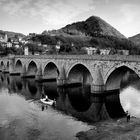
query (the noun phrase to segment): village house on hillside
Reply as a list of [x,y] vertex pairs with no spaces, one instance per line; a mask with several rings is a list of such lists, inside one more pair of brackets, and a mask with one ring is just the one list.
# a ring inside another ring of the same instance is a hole
[[0,38],[0,42],[7,42],[8,40],[7,34],[6,34],[2,36],[1,34]]
[[9,47],[14,47],[18,48],[21,47],[24,41],[24,39],[23,38],[19,36],[13,37],[8,38],[7,34],[3,34],[5,35],[1,35],[0,38],[0,44],[2,47],[6,47],[11,48]]
[[88,55],[92,55],[96,54],[105,55],[117,54],[122,55],[129,55],[129,50],[118,50],[120,49],[116,50],[114,51],[116,52],[112,51],[115,49],[110,48],[100,49],[101,48],[89,47],[84,47],[83,49],[85,50]]

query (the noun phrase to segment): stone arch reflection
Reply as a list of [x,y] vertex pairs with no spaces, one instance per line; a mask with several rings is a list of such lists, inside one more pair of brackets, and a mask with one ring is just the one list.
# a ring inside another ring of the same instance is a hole
[[47,82],[43,84],[43,94],[46,95],[51,99],[56,99],[54,98],[58,97],[57,89],[57,85],[56,82]]
[[38,90],[36,85],[35,82],[36,81],[27,81],[27,85],[29,93],[34,96],[35,95],[36,95]]
[[18,81],[17,80],[16,85],[18,90],[21,91],[22,91],[23,86],[22,82]]
[[71,104],[73,108],[79,112],[83,112],[88,110],[90,106],[91,105],[89,96],[88,95],[89,92],[88,89],[86,90],[82,87],[74,87],[76,88],[72,88],[66,91],[68,91],[68,97]]
[[3,83],[4,79],[3,75],[1,75],[1,76],[1,80]]
[[10,84],[10,80],[8,76],[7,78],[7,84],[9,85]]
[[106,108],[108,113],[111,118],[116,118],[121,117],[125,115],[125,113],[120,102],[119,91],[119,90],[115,92],[116,93],[108,96],[106,96],[105,102]]

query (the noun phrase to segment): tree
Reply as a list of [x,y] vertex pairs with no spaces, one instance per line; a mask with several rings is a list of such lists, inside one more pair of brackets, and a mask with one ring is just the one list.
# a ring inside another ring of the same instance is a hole
[[33,54],[36,52],[40,52],[40,54],[43,50],[43,47],[38,45],[35,43],[29,43],[25,45],[28,46],[30,52]]

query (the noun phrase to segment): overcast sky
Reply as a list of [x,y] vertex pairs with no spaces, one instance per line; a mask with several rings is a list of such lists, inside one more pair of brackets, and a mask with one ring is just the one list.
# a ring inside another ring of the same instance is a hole
[[31,32],[40,33],[45,30],[58,29],[68,24],[75,22],[84,20],[93,15],[98,16],[110,24],[118,30],[127,37],[140,33],[140,0],[0,0],[0,29],[5,30],[19,32],[26,34],[30,33]]

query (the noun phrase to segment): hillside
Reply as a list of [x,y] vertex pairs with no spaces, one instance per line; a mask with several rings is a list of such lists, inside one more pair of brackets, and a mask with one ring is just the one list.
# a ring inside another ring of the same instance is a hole
[[113,27],[108,23],[99,17],[93,16],[92,16],[87,19],[87,20],[74,23],[67,25],[64,27],[58,30],[46,31],[43,32],[42,35],[47,38],[49,36],[54,39],[51,40],[58,40],[54,42],[56,42],[59,40],[63,44],[67,44],[68,47],[68,44],[70,49],[72,42],[74,43],[74,46],[78,48],[78,52],[82,47],[95,47],[100,49],[103,48],[112,48],[113,50],[122,49],[129,49],[131,54],[138,53],[140,52],[137,47],[137,45],[130,40],[129,40],[122,34]]
[[8,37],[8,38],[12,38],[16,36],[15,35],[19,36],[20,37],[25,37],[25,35],[20,33],[13,32],[9,31],[6,31],[0,30],[0,38],[2,36],[3,37],[6,33]]
[[113,27],[99,17],[93,16],[89,18],[85,21],[75,23],[68,25],[65,27],[61,29],[59,29],[66,33],[71,34],[77,33],[79,32],[81,34],[85,34],[87,36],[93,36],[91,37],[100,36],[111,36],[121,38],[125,38],[125,36],[123,35]]
[[139,46],[140,46],[140,34],[138,34],[134,36],[127,38],[130,40]]
[[[90,17],[85,21],[78,22],[70,24],[58,30],[54,30],[47,32],[47,31],[45,32],[51,35],[53,34],[54,35],[60,35],[67,36],[71,35],[76,36],[90,37],[103,36],[111,36],[121,38],[127,38],[123,35],[113,27],[109,24],[99,17],[93,16]],[[44,31],[43,33],[45,33]]]

